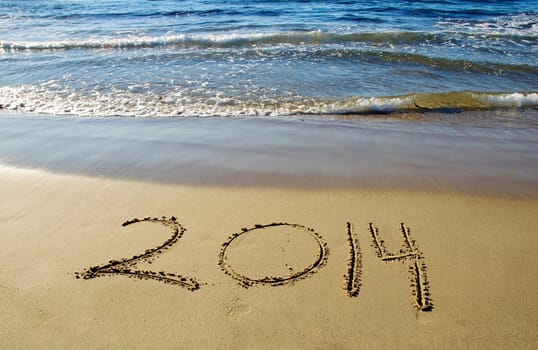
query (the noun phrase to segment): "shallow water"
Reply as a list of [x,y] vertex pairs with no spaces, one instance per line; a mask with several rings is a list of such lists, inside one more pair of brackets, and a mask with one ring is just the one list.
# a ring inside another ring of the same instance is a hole
[[[535,196],[538,186],[538,14],[534,1],[472,1],[450,0],[428,1],[278,1],[210,0],[176,1],[62,0],[0,1],[0,163],[63,172],[190,184],[340,187],[382,187],[434,189]],[[192,118],[215,115],[219,118]]]
[[472,1],[450,0],[428,1],[283,1],[205,0],[181,1],[55,0],[16,1],[2,0],[0,4],[0,106],[4,109],[35,113],[93,116],[215,116],[368,114],[372,113],[395,114],[411,111],[449,111],[530,107],[538,105],[538,14],[534,1]]

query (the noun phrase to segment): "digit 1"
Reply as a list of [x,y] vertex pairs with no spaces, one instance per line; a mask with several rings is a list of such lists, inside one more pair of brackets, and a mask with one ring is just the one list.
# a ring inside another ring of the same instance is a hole
[[362,258],[358,239],[357,235],[353,233],[353,228],[352,224],[348,222],[347,225],[347,239],[350,249],[350,253],[348,261],[347,273],[344,276],[345,280],[344,282],[344,286],[346,290],[349,297],[356,297],[360,294],[362,266],[361,258]]
[[430,297],[429,286],[427,279],[426,270],[423,253],[419,250],[415,241],[410,237],[410,229],[403,223],[400,224],[400,230],[403,238],[402,249],[396,254],[388,253],[384,245],[384,241],[380,237],[378,228],[374,227],[372,223],[369,223],[369,231],[372,237],[372,245],[376,251],[376,256],[385,262],[401,261],[408,263],[408,269],[410,277],[413,298],[416,309],[423,312],[432,311],[433,307],[432,301]]

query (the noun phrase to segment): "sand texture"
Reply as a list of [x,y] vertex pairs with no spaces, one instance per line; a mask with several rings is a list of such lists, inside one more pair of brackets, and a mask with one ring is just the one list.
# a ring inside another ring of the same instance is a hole
[[0,169],[0,349],[190,349],[384,349],[464,348],[533,349],[538,346],[537,257],[538,200],[517,199],[470,196],[461,194],[368,190],[281,190],[273,188],[193,187],[52,174],[37,170]]

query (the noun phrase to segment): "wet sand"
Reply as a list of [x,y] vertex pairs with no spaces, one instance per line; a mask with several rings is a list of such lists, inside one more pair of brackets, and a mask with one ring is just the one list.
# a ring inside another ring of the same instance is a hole
[[534,122],[538,117],[538,110],[523,113],[493,112],[450,114],[407,115],[398,119],[381,116],[355,118],[340,116],[333,120],[309,118],[305,119],[235,118],[98,118],[56,117],[0,113],[0,163],[13,166],[42,169],[55,172],[177,184],[221,186],[257,186],[279,188],[336,188],[409,189],[517,196],[538,196],[538,126]]
[[[538,199],[529,188],[537,176],[514,168],[492,174],[493,184],[500,180],[515,190],[486,193],[489,187],[470,190],[469,182],[443,177],[422,188],[410,186],[405,172],[362,183],[363,173],[349,182],[338,183],[337,171],[320,163],[309,184],[300,186],[262,171],[267,179],[254,185],[255,176],[238,170],[227,172],[211,163],[212,179],[196,181],[180,171],[167,181],[152,178],[153,173],[162,175],[187,160],[172,136],[180,131],[159,125],[171,138],[147,141],[159,133],[150,132],[154,120],[144,124],[147,133],[132,134],[134,127],[115,139],[107,136],[122,131],[104,127],[119,121],[95,119],[100,132],[88,129],[87,120],[72,121],[91,131],[71,134],[40,117],[41,126],[27,129],[33,137],[15,136],[16,127],[3,132],[0,154],[3,164],[0,168],[0,304],[0,348],[158,348],[270,349],[443,348],[535,348],[537,343],[538,305],[535,299],[538,243],[536,239]],[[268,156],[261,145],[253,150],[224,149],[219,164],[251,151],[255,162],[279,172],[285,172],[288,155]],[[456,154],[454,164],[463,165],[454,174],[467,176],[480,185],[480,163],[457,163],[470,154]],[[533,146],[532,140],[502,144],[520,162],[523,148]],[[407,159],[390,147],[379,164],[390,165],[389,158]],[[404,156],[427,159],[436,149],[420,155],[405,149]],[[224,137],[220,144],[209,130],[215,145],[237,145]],[[388,143],[392,136],[381,129],[378,136]],[[171,140],[171,150],[152,153],[167,147],[156,147]],[[203,136],[190,136],[199,142],[189,150],[201,147]],[[198,159],[192,174],[201,170],[204,162]],[[219,174],[232,179],[216,185]],[[502,152],[488,164],[505,159]],[[488,143],[501,151],[501,141]],[[164,159],[177,161],[167,168]],[[448,160],[446,153],[439,151],[441,159]],[[99,178],[101,169],[112,169]],[[332,139],[345,138],[345,132]],[[52,136],[63,136],[62,143]]]

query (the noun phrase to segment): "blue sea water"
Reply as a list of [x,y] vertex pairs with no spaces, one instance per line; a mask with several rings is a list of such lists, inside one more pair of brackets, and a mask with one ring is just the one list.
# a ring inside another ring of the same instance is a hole
[[269,116],[355,114],[474,110],[478,109],[535,108],[538,104],[538,7],[536,1],[483,1],[443,0],[432,1],[324,0],[160,0],[0,0],[0,109],[37,113],[89,116],[151,116],[170,117],[193,116]]

